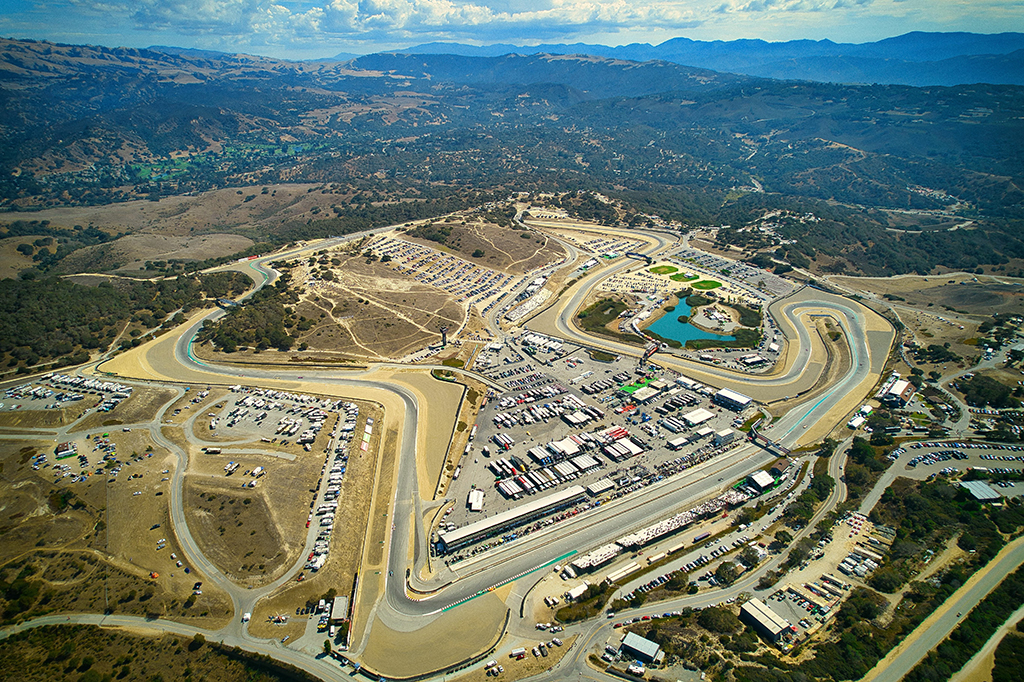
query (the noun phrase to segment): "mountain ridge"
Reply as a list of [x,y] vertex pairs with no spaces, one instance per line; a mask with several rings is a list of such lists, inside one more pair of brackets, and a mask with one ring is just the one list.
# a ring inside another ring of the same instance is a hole
[[[462,56],[495,57],[511,54],[580,54],[635,61],[659,60],[714,71],[787,80],[810,80],[818,82],[871,83],[922,86],[934,85],[947,86],[982,83],[1024,85],[1024,58],[1019,54],[1024,48],[1024,33],[1006,32],[997,34],[912,32],[868,43],[837,43],[830,40],[798,40],[773,43],[758,39],[742,39],[731,41],[698,41],[683,37],[673,38],[657,45],[637,43],[615,47],[582,43],[521,46],[506,44],[475,46],[456,43],[428,43],[393,51],[400,54],[453,54]],[[821,69],[822,59],[828,60],[829,70]]]

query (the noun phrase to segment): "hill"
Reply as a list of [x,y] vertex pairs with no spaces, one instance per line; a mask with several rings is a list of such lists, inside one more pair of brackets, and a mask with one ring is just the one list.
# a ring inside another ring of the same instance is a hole
[[[836,216],[810,224],[800,234],[809,258],[822,249],[851,271],[892,272],[959,266],[1007,265],[1024,256],[1019,235],[1024,209],[1024,87],[970,84],[956,87],[862,86],[784,81],[716,72],[663,61],[635,61],[597,56],[533,55],[480,56],[377,54],[342,62],[294,62],[249,56],[167,49],[135,50],[4,40],[0,42],[0,120],[7,143],[1,148],[0,209],[26,211],[69,206],[92,206],[232,189],[237,207],[223,220],[193,223],[189,207],[161,207],[187,235],[233,233],[270,243],[334,234],[437,214],[519,191],[599,190],[627,203],[629,220],[650,212],[688,224],[726,224],[740,229],[776,209]],[[296,211],[261,189],[301,183],[323,198],[314,205],[296,198]],[[87,246],[72,224],[32,233]],[[56,268],[60,246],[42,262]],[[131,233],[131,225],[110,224],[111,232]]]
[[782,79],[792,79],[839,83],[870,83],[924,86],[987,83],[1024,85],[1024,33],[981,34],[914,32],[874,42],[855,44],[829,41],[799,40],[773,43],[761,40],[699,41],[683,38],[674,38],[658,45],[636,44],[613,47],[580,43],[521,46],[506,44],[475,46],[452,43],[431,43],[415,46],[399,52],[413,54],[446,54],[481,57],[496,57],[510,54],[531,55],[539,54],[588,55],[635,61],[658,60],[723,72]]

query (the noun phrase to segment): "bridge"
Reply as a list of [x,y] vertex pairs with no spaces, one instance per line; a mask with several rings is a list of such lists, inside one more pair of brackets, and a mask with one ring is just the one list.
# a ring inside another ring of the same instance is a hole
[[757,427],[764,419],[760,419],[752,425],[748,438],[752,443],[761,447],[767,451],[782,456],[788,456],[792,451],[780,443],[772,440],[764,434],[758,432]]

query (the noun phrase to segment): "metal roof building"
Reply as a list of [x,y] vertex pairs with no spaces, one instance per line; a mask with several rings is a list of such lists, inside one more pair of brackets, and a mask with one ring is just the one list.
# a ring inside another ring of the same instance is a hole
[[714,394],[713,399],[716,403],[734,410],[740,410],[744,409],[752,403],[752,398],[727,388],[723,388]]
[[347,620],[349,616],[349,597],[347,596],[338,596],[333,600],[330,616],[330,620],[336,622]]
[[651,663],[658,659],[660,652],[660,645],[650,640],[631,632],[626,634],[620,647],[620,654],[624,654],[632,657],[640,661]]
[[960,482],[960,486],[969,492],[977,501],[984,502],[991,502],[1001,500],[1001,495],[985,482],[976,480],[974,481],[968,481]]
[[741,608],[740,619],[754,628],[764,637],[773,643],[778,641],[786,630],[790,627],[789,623],[779,616],[760,599],[754,598],[744,603]]
[[916,389],[909,381],[903,380],[898,380],[881,396],[880,400],[884,403],[891,405],[904,406],[909,402]]

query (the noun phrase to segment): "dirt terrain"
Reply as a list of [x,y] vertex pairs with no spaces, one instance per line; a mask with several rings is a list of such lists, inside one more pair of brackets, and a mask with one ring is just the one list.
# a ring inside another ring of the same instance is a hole
[[[408,353],[440,340],[439,326],[446,325],[453,331],[461,326],[466,316],[466,309],[445,292],[394,272],[385,264],[375,261],[368,263],[364,257],[338,253],[331,256],[340,263],[331,265],[332,281],[323,279],[301,290],[301,301],[296,312],[318,322],[312,329],[298,333],[298,342],[308,344],[308,350],[326,352],[325,357],[349,356],[359,358],[400,358]],[[292,281],[305,281],[295,272]]]
[[[132,393],[131,397],[122,402],[109,412],[104,413],[96,412],[90,414],[75,427],[81,431],[99,430],[107,427],[128,424],[148,422],[154,419],[159,409],[176,395],[173,389],[155,389],[138,387]],[[81,402],[90,403],[90,397],[95,402],[101,402],[94,396],[90,396]]]
[[244,250],[253,245],[252,239],[239,235],[214,233],[195,237],[169,236],[148,231],[124,236],[111,243],[82,248],[67,257],[60,266],[63,272],[86,272],[95,270],[126,274],[146,270],[146,261],[165,261],[173,259],[193,261],[222,256],[227,256]]
[[955,274],[946,276],[879,278],[836,277],[832,279],[837,285],[881,297],[888,295],[886,303],[894,308],[916,342],[922,346],[950,344],[949,349],[962,357],[976,357],[981,353],[975,343],[979,322],[998,313],[1024,315],[1024,289],[1014,278]]
[[[191,596],[192,583],[205,579],[196,569],[186,574],[171,555],[182,556],[170,526],[166,495],[169,470],[173,460],[168,453],[153,449],[151,458],[144,455],[145,434],[119,432],[110,434],[123,460],[132,462],[117,478],[96,474],[76,483],[68,477],[54,479],[53,468],[31,469],[31,455],[48,452],[52,462],[53,441],[0,440],[0,513],[5,521],[0,531],[0,575],[7,581],[24,572],[39,586],[39,598],[26,604],[33,614],[110,611],[140,615],[153,614],[217,628],[230,615],[228,599],[211,586],[196,597]],[[81,433],[79,452],[87,453],[91,461],[97,459]],[[76,459],[62,460],[75,471],[79,470]]]
[[190,636],[162,634],[155,630],[139,628],[118,628],[91,626],[61,625],[34,629],[13,635],[0,643],[0,679],[4,682],[46,682],[65,679],[76,680],[180,680],[191,679],[224,682],[272,682],[295,679],[293,675],[240,658],[231,651],[220,649],[216,643],[205,643]]
[[[305,629],[306,618],[292,616],[286,624],[271,623],[271,617],[278,614],[294,614],[296,609],[315,602],[332,588],[338,594],[350,594],[354,578],[360,566],[364,544],[370,542],[366,539],[369,515],[369,504],[377,472],[378,460],[382,459],[390,471],[395,455],[395,432],[389,432],[383,443],[376,429],[368,450],[358,455],[350,455],[331,539],[331,549],[326,564],[316,573],[305,571],[303,580],[290,582],[268,598],[259,602],[249,627],[252,634],[265,637],[301,636]],[[375,409],[370,415],[379,419],[381,413]],[[360,431],[365,421],[361,417],[358,426]]]
[[18,252],[17,247],[22,244],[30,244],[41,236],[39,235],[30,235],[19,237],[9,237],[0,239],[0,279],[17,277],[18,273],[23,269],[31,267],[34,263],[31,257]]
[[1024,288],[1021,281],[1014,278],[957,273],[948,275],[918,276],[902,276],[886,278],[833,277],[829,279],[838,285],[871,294],[899,296],[891,301],[923,309],[930,308],[929,313],[949,318],[965,315],[980,315],[989,316],[999,313],[1019,314],[1024,312]]
[[[440,224],[451,229],[451,233],[442,246],[436,242],[406,234],[404,239],[432,248],[440,248],[482,265],[514,274],[522,274],[562,258],[566,255],[562,247],[542,232],[531,230],[515,230],[488,222],[471,212],[463,212],[445,219]],[[483,256],[473,257],[478,250],[483,252]]]

